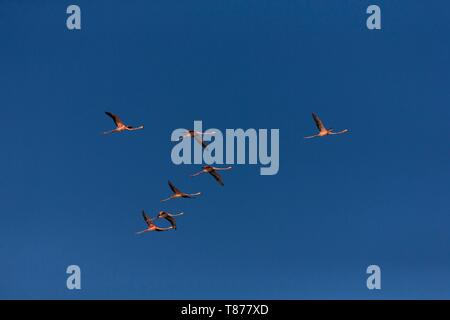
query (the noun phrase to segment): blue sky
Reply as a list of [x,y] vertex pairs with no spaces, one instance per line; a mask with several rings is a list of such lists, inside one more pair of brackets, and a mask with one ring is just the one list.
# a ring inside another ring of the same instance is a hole
[[[342,0],[319,1],[205,0],[181,1],[76,1],[82,12],[82,31],[68,31],[65,26],[67,1],[12,1],[0,0],[0,108],[2,116],[0,171],[0,298],[119,299],[347,299],[450,298],[449,133],[450,2],[446,1],[375,1],[382,9],[382,31],[367,31],[365,10],[372,1]],[[224,174],[225,188],[219,187],[210,176],[188,177],[200,168],[194,165],[176,166],[170,160],[172,130],[193,127],[193,120],[203,120],[205,128],[280,128],[280,172],[274,176],[259,176],[259,166],[241,165]],[[144,208],[154,216],[159,210],[184,211],[176,232],[133,234],[145,227],[139,211]],[[103,111],[113,111],[132,124],[145,123],[146,129],[137,133],[103,136],[98,133],[113,127]],[[350,134],[307,141],[301,137],[316,132],[310,113],[317,112],[329,127],[352,129]],[[169,193],[168,178],[185,191],[204,191],[197,200],[182,199],[160,203]],[[366,287],[366,267],[372,263],[382,267],[382,291],[369,291]],[[77,263],[82,269],[82,291],[66,290],[66,266]]]

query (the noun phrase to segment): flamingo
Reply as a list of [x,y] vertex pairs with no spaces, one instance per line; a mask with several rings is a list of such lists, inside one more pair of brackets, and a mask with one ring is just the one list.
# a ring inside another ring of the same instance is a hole
[[345,129],[341,131],[337,132],[333,132],[334,129],[330,128],[326,128],[319,117],[314,113],[312,113],[312,116],[317,127],[319,131],[319,133],[318,134],[304,137],[306,139],[317,137],[321,137],[329,135],[335,135],[345,133],[349,131],[348,129]]
[[171,181],[168,181],[169,186],[173,192],[173,194],[168,198],[161,200],[161,202],[163,202],[171,199],[180,198],[193,198],[202,194],[199,192],[192,194],[188,194],[181,191],[175,187]]
[[208,173],[212,175],[217,182],[222,186],[224,186],[224,184],[222,178],[218,172],[217,171],[229,170],[233,168],[230,166],[231,167],[220,168],[207,165],[202,168],[204,169],[190,176],[192,177],[197,176],[204,173]]
[[104,132],[103,133],[103,134],[107,134],[125,131],[131,131],[140,130],[144,128],[144,126],[142,125],[138,127],[129,126],[124,124],[120,118],[116,115],[111,113],[112,112],[105,112],[105,114],[112,118],[116,126],[116,128],[112,130]]
[[152,219],[146,214],[144,210],[142,210],[142,215],[144,219],[147,224],[148,228],[142,231],[137,232],[136,234],[141,234],[146,232],[155,231],[159,232],[163,231],[167,231],[171,229],[172,229],[172,227],[164,228],[159,227],[154,224]]
[[181,212],[177,214],[172,214],[164,211],[160,211],[155,219],[155,220],[160,218],[165,219],[170,223],[172,228],[175,230],[176,230],[176,221],[175,217],[178,216],[182,215],[185,213]]
[[192,130],[188,130],[187,133],[182,136],[179,140],[181,140],[185,138],[194,138],[198,143],[202,145],[202,146],[204,150],[207,146],[207,145],[203,140],[203,136],[206,135],[213,135],[217,133],[218,132],[213,131],[209,132],[204,132]]

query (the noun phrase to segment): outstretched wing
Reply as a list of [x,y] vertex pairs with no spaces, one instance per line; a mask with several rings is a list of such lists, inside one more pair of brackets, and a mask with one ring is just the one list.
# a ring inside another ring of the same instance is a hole
[[176,219],[171,215],[167,213],[168,214],[166,214],[162,217],[167,220],[173,228],[174,229],[176,229]]
[[210,172],[209,172],[215,179],[220,185],[224,186],[224,184],[222,180],[222,178],[219,173],[214,170]]
[[175,187],[171,181],[168,181],[169,186],[171,190],[175,193],[182,193],[180,190]]
[[144,210],[142,210],[142,215],[144,219],[144,220],[150,228],[153,224],[154,226],[152,219],[146,214]]
[[116,115],[111,113],[112,112],[105,112],[105,114],[112,118],[116,126],[124,125],[120,118]]
[[195,135],[194,134],[194,139],[200,144],[201,144],[203,149],[205,149],[207,146],[206,142],[205,142],[201,136]]
[[326,129],[321,120],[317,115],[318,114],[312,113],[312,116],[317,127],[319,131],[323,131],[326,130]]

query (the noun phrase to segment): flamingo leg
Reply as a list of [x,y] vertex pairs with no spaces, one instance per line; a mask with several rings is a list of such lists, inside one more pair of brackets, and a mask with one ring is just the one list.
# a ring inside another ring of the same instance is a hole
[[315,138],[313,137],[318,137],[317,133],[316,135],[309,136],[303,137],[306,139]]
[[222,170],[228,170],[232,169],[231,165],[230,167],[222,168],[215,168],[216,171],[222,171],[220,170],[224,171]]
[[174,216],[179,216],[184,214],[184,212],[179,212],[181,213],[173,214],[171,215],[173,216],[176,217]]
[[130,131],[134,131],[144,129],[144,126],[138,126],[140,127],[133,128],[129,128],[126,130]]
[[348,132],[348,129],[344,129],[344,130],[337,132],[330,132],[329,134],[333,135],[342,134]]
[[170,227],[164,228],[159,227],[155,230],[158,231],[168,231],[174,228],[172,227]]

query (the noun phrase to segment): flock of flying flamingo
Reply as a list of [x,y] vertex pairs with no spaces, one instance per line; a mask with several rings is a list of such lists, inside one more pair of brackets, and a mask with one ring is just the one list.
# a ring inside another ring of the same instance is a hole
[[[159,232],[163,231],[176,230],[176,217],[184,214],[181,212],[174,214],[164,211],[160,211],[156,217],[152,218],[146,214],[147,213],[142,209],[142,215],[147,227],[145,230],[137,232],[136,234],[141,234],[147,232],[155,231]],[[303,137],[306,139],[331,135],[336,135],[349,132],[348,128],[335,133],[334,128],[326,128],[317,114],[312,113],[312,117],[319,132],[317,134]],[[105,114],[113,119],[116,128],[112,130],[103,132],[103,134],[119,133],[125,131],[134,131],[144,129],[144,125],[142,125],[135,127],[127,125],[116,115],[110,112],[105,112]],[[232,167],[225,167],[221,168],[207,165],[202,167],[202,170],[190,176],[193,177],[206,173],[210,174],[222,187],[224,185],[222,178],[218,171],[224,171],[232,169]],[[171,181],[168,181],[168,185],[173,193],[167,198],[160,201],[163,202],[173,199],[182,198],[194,198],[200,196],[202,192],[190,193],[186,193],[177,188]],[[195,139],[204,148],[208,148],[202,137],[205,135],[213,135],[217,132],[204,132],[189,130],[179,139],[190,138]],[[165,219],[171,225],[168,227],[161,227],[156,225],[154,221],[160,219]]]

